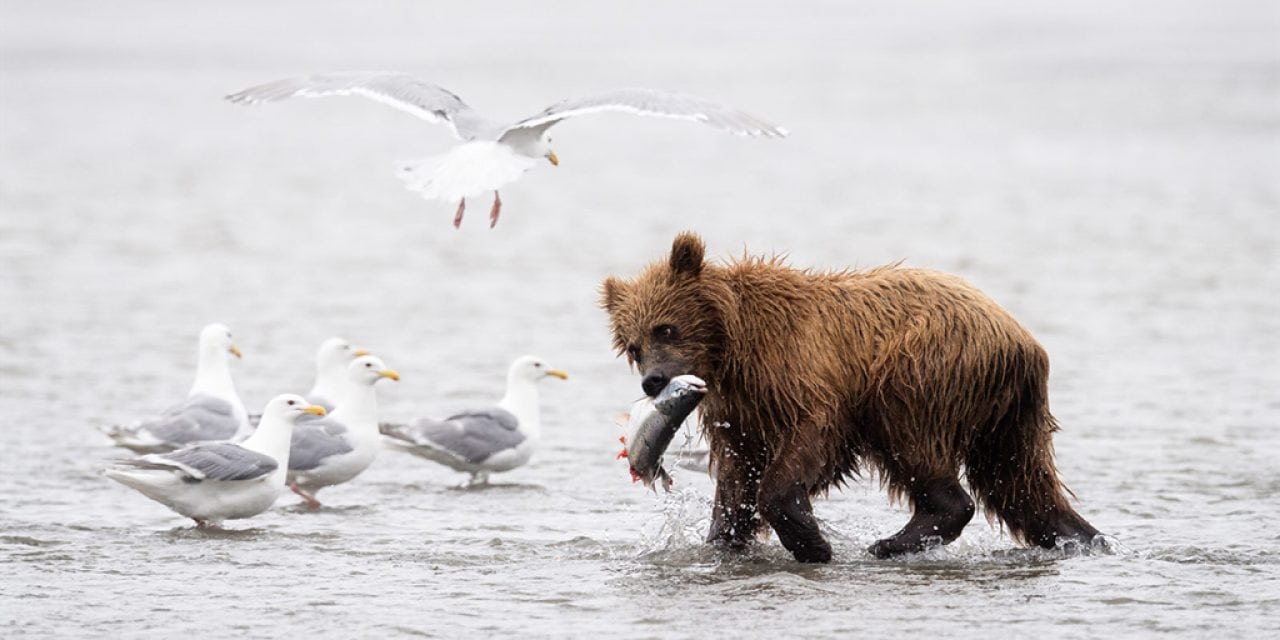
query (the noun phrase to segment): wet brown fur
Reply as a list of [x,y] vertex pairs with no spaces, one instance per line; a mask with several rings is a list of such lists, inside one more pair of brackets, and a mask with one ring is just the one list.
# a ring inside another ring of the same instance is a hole
[[[615,347],[645,374],[695,374],[707,380],[710,393],[701,405],[718,481],[712,537],[735,545],[750,542],[764,517],[798,558],[824,561],[823,541],[808,511],[808,499],[858,474],[863,467],[879,473],[892,498],[906,500],[922,519],[929,510],[949,510],[961,530],[975,508],[956,481],[963,467],[976,501],[1022,541],[1051,547],[1059,535],[1087,540],[1098,533],[1074,512],[1054,468],[1051,437],[1058,426],[1049,411],[1047,394],[1048,356],[1035,339],[1001,306],[957,277],[934,271],[888,266],[859,271],[818,272],[787,267],[780,258],[744,258],[721,265],[705,263],[703,243],[695,234],[677,235],[669,259],[652,264],[631,281],[608,277],[602,285],[602,305],[609,313]],[[950,505],[933,506],[946,488]],[[778,524],[800,528],[786,536]]]

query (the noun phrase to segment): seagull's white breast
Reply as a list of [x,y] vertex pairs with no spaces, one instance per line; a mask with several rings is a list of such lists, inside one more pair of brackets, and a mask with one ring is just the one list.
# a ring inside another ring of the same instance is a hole
[[492,141],[474,141],[455,146],[447,153],[418,161],[402,163],[398,170],[398,176],[409,189],[421,193],[426,199],[437,199],[453,202],[469,196],[474,196],[494,191],[520,178],[525,172],[536,164],[537,160],[519,153],[505,144]]

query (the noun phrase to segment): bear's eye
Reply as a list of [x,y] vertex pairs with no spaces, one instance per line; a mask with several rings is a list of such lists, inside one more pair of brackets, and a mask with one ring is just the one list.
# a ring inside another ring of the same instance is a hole
[[641,351],[639,347],[635,345],[629,345],[626,350],[628,356],[634,363],[639,364],[641,363]]
[[674,325],[667,324],[663,324],[655,327],[652,332],[654,338],[661,341],[675,341],[678,337],[678,331]]

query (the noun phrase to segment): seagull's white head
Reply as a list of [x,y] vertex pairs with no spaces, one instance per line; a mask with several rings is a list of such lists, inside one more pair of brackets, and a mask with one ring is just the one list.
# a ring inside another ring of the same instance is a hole
[[396,381],[400,380],[400,376],[396,371],[389,369],[381,359],[374,356],[365,355],[358,358],[351,363],[348,368],[349,378],[354,382],[362,385],[371,386],[380,380],[386,378]]
[[310,404],[303,397],[293,394],[283,394],[272,399],[263,410],[264,419],[268,416],[281,418],[291,423],[304,415],[325,416],[326,410],[322,407]]
[[317,365],[320,370],[328,370],[336,368],[341,372],[353,360],[358,357],[368,355],[369,351],[355,347],[349,342],[343,338],[335,337],[327,340],[321,344],[317,353]]
[[241,357],[241,353],[234,343],[230,329],[223,324],[216,323],[205,326],[202,330],[199,341],[201,353],[214,354],[228,352],[237,357]]
[[548,377],[555,377],[563,380],[568,378],[567,373],[561,370],[552,368],[543,360],[534,356],[524,356],[514,361],[509,370],[508,375],[509,380],[520,379],[535,382]]
[[551,147],[551,138],[549,134],[544,132],[539,139],[541,155],[547,159],[553,166],[558,166],[559,161],[557,156]]
[[540,157],[545,159],[553,165],[559,165],[559,159],[551,147],[552,140],[548,132],[537,133],[530,129],[519,129],[514,132],[505,134],[500,141],[508,146],[518,154],[535,159]]

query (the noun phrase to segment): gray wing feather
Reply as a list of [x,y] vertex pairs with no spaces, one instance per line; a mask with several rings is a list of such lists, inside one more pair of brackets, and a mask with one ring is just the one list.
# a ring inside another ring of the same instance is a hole
[[785,137],[788,132],[784,129],[746,113],[694,96],[657,90],[632,88],[618,90],[589,97],[562,101],[533,116],[508,127],[501,138],[524,136],[531,130],[538,135],[561,120],[578,115],[610,111],[626,112],[641,115],[673,118],[701,122],[737,135],[756,137]]
[[527,437],[517,430],[518,420],[514,414],[499,408],[461,413],[440,421],[421,418],[404,427],[383,429],[387,435],[421,446],[431,447],[445,452],[470,464],[479,464],[496,453],[519,446]]
[[278,462],[272,457],[229,443],[205,443],[190,446],[170,453],[150,455],[121,463],[130,466],[147,469],[170,469],[180,471],[194,480],[212,480],[227,481],[255,479],[270,474],[278,468]]
[[340,72],[285,79],[257,86],[226,96],[232,103],[251,104],[283,100],[294,97],[319,97],[337,95],[360,95],[412,114],[429,122],[448,124],[460,139],[473,140],[482,130],[493,127],[493,123],[480,116],[456,95],[438,86],[400,72]]
[[234,415],[231,404],[222,399],[201,395],[196,395],[177,405],[165,410],[159,418],[140,424],[135,431],[147,431],[157,439],[176,444],[182,444],[205,441],[227,440],[233,437],[239,429],[239,424]]
[[289,462],[289,469],[293,471],[309,471],[321,465],[329,457],[351,452],[353,448],[344,436],[348,430],[344,425],[327,418],[317,420],[296,423],[292,435]]

